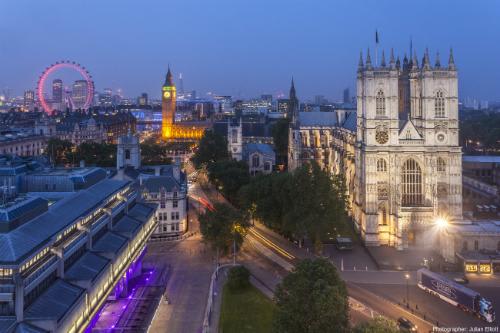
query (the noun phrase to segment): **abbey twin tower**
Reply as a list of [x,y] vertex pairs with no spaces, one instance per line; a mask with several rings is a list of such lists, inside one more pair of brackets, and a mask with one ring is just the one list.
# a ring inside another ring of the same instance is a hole
[[307,160],[315,160],[324,168],[332,172],[345,174],[353,219],[367,245],[388,245],[403,249],[413,245],[421,247],[431,247],[436,240],[436,221],[441,218],[450,221],[462,220],[462,184],[461,149],[459,142],[457,70],[451,50],[447,64],[442,65],[438,53],[432,63],[427,50],[420,64],[415,53],[412,58],[395,59],[392,50],[387,62],[383,52],[379,64],[373,64],[368,50],[365,61],[360,57],[357,74],[357,112],[338,110],[335,119],[327,119],[322,115],[313,115],[293,110],[289,141],[289,165],[292,170]]

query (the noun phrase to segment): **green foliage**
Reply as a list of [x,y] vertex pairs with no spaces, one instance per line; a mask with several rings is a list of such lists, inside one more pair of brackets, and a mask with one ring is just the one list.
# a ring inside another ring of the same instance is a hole
[[461,143],[466,153],[475,154],[487,153],[488,154],[500,154],[500,113],[496,112],[483,112],[475,110],[469,112],[465,112],[461,117],[460,126],[460,131]]
[[233,291],[226,285],[223,290],[223,294],[219,326],[221,332],[232,333],[230,332],[247,333],[268,333],[272,332],[272,319],[275,308],[274,303],[253,286],[237,291]]
[[271,130],[273,138],[277,160],[277,164],[287,164],[288,146],[289,124],[290,123],[289,119],[279,119],[273,126]]
[[102,143],[89,142],[85,142],[80,145],[76,148],[75,157],[75,164],[82,160],[84,160],[87,165],[93,165],[103,167],[111,167],[116,165],[116,145],[112,144]]
[[152,140],[147,140],[141,144],[141,163],[144,165],[158,165],[169,164],[173,161],[167,156],[168,147],[164,144],[159,143]]
[[73,163],[73,157],[74,159],[73,153],[74,145],[69,141],[63,140],[56,138],[52,138],[48,140],[46,154],[52,164],[57,165],[62,165],[70,163]]
[[239,201],[246,210],[252,210],[255,217],[261,220],[268,226],[282,233],[293,236],[298,240],[308,236],[316,245],[316,251],[321,252],[321,236],[329,232],[334,233],[341,233],[348,228],[346,221],[347,199],[345,192],[345,186],[342,175],[332,177],[315,163],[309,163],[290,174],[273,174],[257,178],[248,185],[242,187],[239,193]]
[[237,266],[230,269],[228,276],[227,284],[230,289],[234,292],[235,291],[242,290],[246,288],[250,285],[249,279],[250,277],[250,273],[246,267],[242,266]]
[[222,160],[217,162],[209,163],[207,166],[209,180],[218,188],[226,198],[232,202],[234,202],[238,192],[241,187],[249,183],[250,178],[247,164],[243,161],[229,160]]
[[281,333],[340,333],[349,331],[348,296],[345,284],[332,264],[324,259],[311,260],[307,259],[300,262],[290,274],[283,279],[282,283],[278,285],[275,294],[275,301],[277,306],[273,322],[274,332]]
[[191,160],[196,168],[200,168],[214,162],[224,160],[229,158],[229,154],[227,150],[227,141],[225,137],[213,131],[207,130],[204,134],[199,143],[198,148]]
[[400,331],[397,325],[394,321],[387,319],[383,317],[377,317],[367,322],[362,323],[353,328],[352,332],[355,333],[396,333],[400,332]]
[[200,228],[203,239],[212,245],[213,248],[220,250],[226,253],[228,253],[233,244],[234,239],[238,248],[241,244],[249,226],[248,218],[238,210],[229,205],[219,203],[214,206],[214,211],[207,211],[199,216]]

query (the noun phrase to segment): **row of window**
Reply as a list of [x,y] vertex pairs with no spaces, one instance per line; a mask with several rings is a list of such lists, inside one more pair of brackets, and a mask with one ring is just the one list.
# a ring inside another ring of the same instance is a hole
[[[160,208],[165,209],[166,207],[166,201],[164,200],[163,199],[160,203]],[[173,200],[172,203],[172,208],[177,208],[178,206],[178,200]]]
[[[437,91],[434,97],[434,110],[436,118],[445,118],[445,97],[443,91]],[[384,92],[380,89],[377,93],[375,98],[376,102],[376,116],[386,116],[386,101]]]
[[[158,215],[158,220],[161,221],[167,221],[168,219],[168,212],[159,212]],[[180,217],[179,212],[171,212],[170,217],[171,220],[179,220]]]
[[170,230],[167,229],[169,229],[169,225],[163,225],[159,227],[161,228],[160,232],[175,232],[180,231],[180,224],[178,223],[174,223],[170,225]]
[[[387,163],[385,159],[381,158],[379,158],[376,165],[377,167],[377,172],[387,172]],[[437,160],[436,170],[439,172],[445,172],[446,170],[446,163],[444,159],[440,157],[438,157]]]

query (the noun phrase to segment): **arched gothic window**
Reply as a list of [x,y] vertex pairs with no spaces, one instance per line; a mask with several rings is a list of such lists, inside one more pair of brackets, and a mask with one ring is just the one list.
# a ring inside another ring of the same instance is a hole
[[408,159],[404,164],[402,170],[401,178],[402,190],[402,206],[421,206],[423,199],[422,188],[423,190],[422,181],[422,172],[420,167],[418,163],[413,159]]
[[438,91],[436,94],[435,99],[435,117],[438,118],[444,118],[445,116],[445,101],[444,94],[442,91]]
[[385,98],[384,94],[382,90],[380,90],[377,92],[376,101],[376,115],[379,116],[385,116],[386,112],[385,111]]
[[440,157],[438,157],[437,160],[437,171],[440,172],[445,172],[446,170],[446,163],[444,159]]
[[386,172],[387,170],[387,164],[385,159],[381,158],[377,160],[377,172]]

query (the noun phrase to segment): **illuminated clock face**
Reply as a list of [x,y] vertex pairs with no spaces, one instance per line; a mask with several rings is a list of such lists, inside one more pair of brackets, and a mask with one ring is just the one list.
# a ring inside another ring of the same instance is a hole
[[389,136],[387,131],[385,130],[377,130],[376,133],[376,139],[377,143],[382,144],[384,144],[388,142]]
[[166,91],[165,91],[163,95],[164,95],[164,98],[170,98],[171,94],[170,92]]

